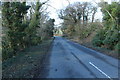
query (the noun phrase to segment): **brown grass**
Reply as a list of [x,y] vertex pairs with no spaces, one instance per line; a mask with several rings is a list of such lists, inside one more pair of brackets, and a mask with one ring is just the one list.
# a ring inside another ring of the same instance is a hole
[[96,33],[95,31],[94,33],[90,34],[87,38],[83,39],[78,39],[77,37],[75,38],[69,39],[80,44],[87,47],[100,52],[106,55],[111,56],[115,58],[120,59],[120,57],[119,57],[117,52],[114,50],[109,50],[105,48],[102,48],[93,46],[91,42]]

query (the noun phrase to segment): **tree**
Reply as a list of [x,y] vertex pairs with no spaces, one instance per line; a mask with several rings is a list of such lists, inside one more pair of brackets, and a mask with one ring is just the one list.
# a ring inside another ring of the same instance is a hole
[[67,30],[63,30],[67,32],[63,32],[70,36],[73,35],[73,36],[77,35],[81,38],[83,38],[87,36],[90,32],[87,27],[88,24],[90,23],[89,18],[91,18],[91,14],[92,16],[92,22],[94,21],[94,17],[97,10],[98,9],[94,6],[90,4],[92,3],[85,2],[83,3],[77,2],[73,4],[69,4],[64,10],[60,10],[60,12],[59,16],[63,21],[62,26],[66,28],[63,28]]
[[[28,5],[27,7],[25,2],[22,3],[18,2],[4,2],[2,5],[2,21],[3,19],[2,24],[2,26],[5,27],[6,31],[7,30],[5,34],[6,34],[5,38],[4,36],[5,40],[9,40],[5,42],[3,39],[3,55],[7,53],[7,49],[12,49],[8,51],[12,51],[8,54],[13,53],[14,53],[15,55],[16,51],[22,50],[23,49],[25,45],[24,43],[24,39],[25,35],[26,35],[24,31],[27,26],[25,26],[23,22],[24,18],[24,15],[28,12],[26,11],[30,8],[29,7]],[[8,42],[7,44],[5,43]]]
[[92,7],[92,13],[93,11],[92,18],[92,24],[94,21],[95,13],[97,12],[97,8],[96,7]]
[[[108,4],[107,2],[103,2],[99,5],[103,5],[101,6],[102,10],[101,8],[103,15],[104,26],[106,26],[101,30],[105,32],[103,33],[105,34],[97,33],[102,36],[103,35],[104,35],[104,39],[101,40],[102,44],[100,44],[100,46],[103,45],[105,46],[103,47],[113,50],[117,47],[115,47],[119,42],[120,38],[119,34],[120,35],[119,31],[120,29],[120,23],[119,25],[118,21],[120,17],[119,18],[120,12],[120,7],[119,9],[120,6],[118,2],[113,2],[110,4]],[[98,44],[98,42],[95,43]],[[98,40],[100,40],[99,38]]]

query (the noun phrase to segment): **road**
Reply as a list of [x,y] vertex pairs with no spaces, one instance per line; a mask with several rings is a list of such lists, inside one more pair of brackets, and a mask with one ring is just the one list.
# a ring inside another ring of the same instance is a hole
[[111,78],[118,78],[118,71],[120,66],[118,67],[118,60],[109,56],[103,54],[93,50],[85,47],[79,44],[68,40],[61,37],[55,37],[53,44],[52,49],[50,53],[51,54],[50,57],[48,65],[45,68],[44,66],[44,71],[41,73],[47,78],[107,78],[111,80],[113,79]]

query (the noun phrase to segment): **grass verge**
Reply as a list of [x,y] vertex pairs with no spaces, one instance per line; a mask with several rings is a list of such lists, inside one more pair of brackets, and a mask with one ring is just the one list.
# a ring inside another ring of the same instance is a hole
[[84,46],[92,49],[102,53],[104,54],[115,58],[120,59],[120,55],[119,57],[118,54],[116,51],[107,49],[106,48],[96,47],[92,45],[91,41],[87,41],[87,42],[79,40],[71,39],[70,40],[78,43]]
[[31,48],[27,48],[24,52],[20,52],[18,55],[3,62],[2,63],[2,78],[34,78],[34,77],[37,73],[39,69],[42,65],[42,63],[44,59],[45,56],[47,55],[50,48],[51,44],[53,40],[53,39],[45,41],[39,45],[30,47]]

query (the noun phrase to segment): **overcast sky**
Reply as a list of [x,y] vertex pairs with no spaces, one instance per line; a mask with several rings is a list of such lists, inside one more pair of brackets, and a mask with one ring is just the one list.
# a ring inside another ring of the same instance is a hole
[[[58,18],[58,12],[60,9],[65,9],[67,5],[68,6],[69,5],[69,2],[70,2],[70,4],[74,3],[74,2],[91,2],[94,5],[96,6],[96,3],[100,2],[100,0],[49,0],[49,2],[47,4],[51,5],[51,6],[48,6],[48,9],[47,10],[48,12],[50,12],[49,16],[50,16],[50,18],[54,18],[55,19],[55,25],[59,25],[61,23],[61,20]],[[98,12],[96,13],[96,15],[95,15],[95,19],[99,19],[99,20],[102,20],[102,13],[101,13],[100,8],[98,8]],[[104,0],[104,1],[107,1],[108,3],[111,3],[111,1],[117,1],[118,2],[119,0]],[[38,0],[27,0],[27,2],[33,2]],[[47,0],[40,0],[40,1],[47,1]],[[4,2],[4,1],[8,1],[8,0],[2,0]],[[13,0],[14,2],[15,0]],[[68,1],[70,1],[68,2]],[[95,3],[95,2],[97,2]],[[12,0],[11,0],[12,1]],[[19,1],[19,0],[18,0]],[[22,0],[21,0],[22,1]],[[24,0],[23,0],[24,1]]]
[[[69,3],[70,1],[71,5],[72,3],[77,2],[90,2],[94,5],[96,6],[96,3],[94,2],[98,2],[97,3],[101,1],[99,0],[69,0],[69,1],[68,3],[68,0],[51,0],[47,3],[51,5],[50,7],[49,5],[48,11],[51,13],[49,15],[50,17],[55,19],[56,21],[55,20],[55,25],[57,25],[62,21],[58,18],[58,14],[57,14],[60,9],[63,9],[70,4]],[[98,9],[98,11],[95,16],[95,20],[96,19],[102,20],[102,12],[101,14],[100,9]],[[105,0],[110,3],[112,1],[110,0]],[[52,6],[52,7],[51,8],[51,6]]]

